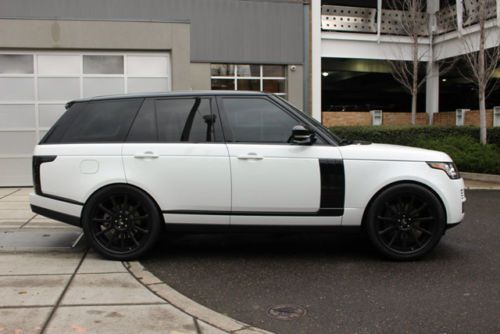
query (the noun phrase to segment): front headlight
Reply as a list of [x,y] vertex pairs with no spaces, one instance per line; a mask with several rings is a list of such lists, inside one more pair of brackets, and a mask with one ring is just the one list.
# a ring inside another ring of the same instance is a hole
[[448,175],[450,179],[459,179],[460,177],[458,170],[453,162],[427,162],[427,163],[430,167],[435,169],[439,169],[443,171]]

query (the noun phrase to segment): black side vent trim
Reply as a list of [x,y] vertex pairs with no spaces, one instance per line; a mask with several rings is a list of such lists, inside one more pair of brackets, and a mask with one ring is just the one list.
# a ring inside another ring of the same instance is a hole
[[45,156],[33,156],[32,161],[32,165],[33,181],[35,193],[38,195],[43,195],[41,189],[40,168],[41,164],[51,162],[53,161],[58,157],[54,155],[47,155]]
[[339,159],[320,159],[321,190],[320,209],[318,213],[319,215],[328,216],[342,216],[344,212],[345,182],[345,174],[343,161]]

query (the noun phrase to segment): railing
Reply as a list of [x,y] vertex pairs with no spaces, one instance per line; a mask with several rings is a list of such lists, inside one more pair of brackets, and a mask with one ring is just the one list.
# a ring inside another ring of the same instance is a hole
[[[322,5],[322,30],[329,31],[353,32],[360,33],[378,33],[377,8],[369,8],[329,5]],[[407,11],[383,9],[380,16],[380,34],[397,35],[407,35],[403,27],[402,20],[411,19]],[[433,29],[435,35],[443,34],[457,29],[457,9],[456,5],[451,5],[443,8],[436,12],[436,25]],[[463,0],[463,26],[469,26],[478,22],[478,14],[477,10],[479,0]],[[429,36],[429,24],[430,14],[423,12],[417,18],[421,27],[420,36]],[[496,0],[487,0],[486,5],[487,19],[491,19],[497,17]]]

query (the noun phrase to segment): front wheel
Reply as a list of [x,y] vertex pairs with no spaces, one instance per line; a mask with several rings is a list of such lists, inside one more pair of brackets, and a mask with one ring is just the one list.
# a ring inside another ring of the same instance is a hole
[[161,217],[152,199],[141,191],[126,185],[122,185],[106,188],[93,195],[84,208],[82,224],[86,236],[93,249],[108,259],[119,260],[132,260],[147,252],[155,243],[161,231]]
[[370,206],[367,217],[366,228],[369,237],[373,245],[386,257],[396,260],[414,260],[427,254],[435,247],[443,235],[446,224],[445,212],[441,203],[435,194],[423,186],[412,184],[399,184],[382,191]]

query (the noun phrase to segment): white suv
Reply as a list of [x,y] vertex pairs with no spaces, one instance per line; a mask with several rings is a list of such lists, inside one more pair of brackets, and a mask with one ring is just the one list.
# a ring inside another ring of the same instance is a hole
[[459,223],[463,218],[464,184],[449,156],[441,152],[398,146],[342,141],[318,123],[280,98],[265,93],[209,91],[142,95],[109,96],[68,102],[66,112],[35,148],[33,159],[34,192],[30,197],[32,211],[71,224],[83,227],[86,236],[93,248],[107,258],[120,260],[136,258],[152,247],[163,227],[188,229],[195,227],[207,231],[214,228],[232,230],[250,228],[266,231],[271,227],[289,230],[298,227],[314,230],[329,228],[353,228],[365,231],[376,248],[383,254],[394,259],[415,259],[429,252],[438,242],[446,229]]

